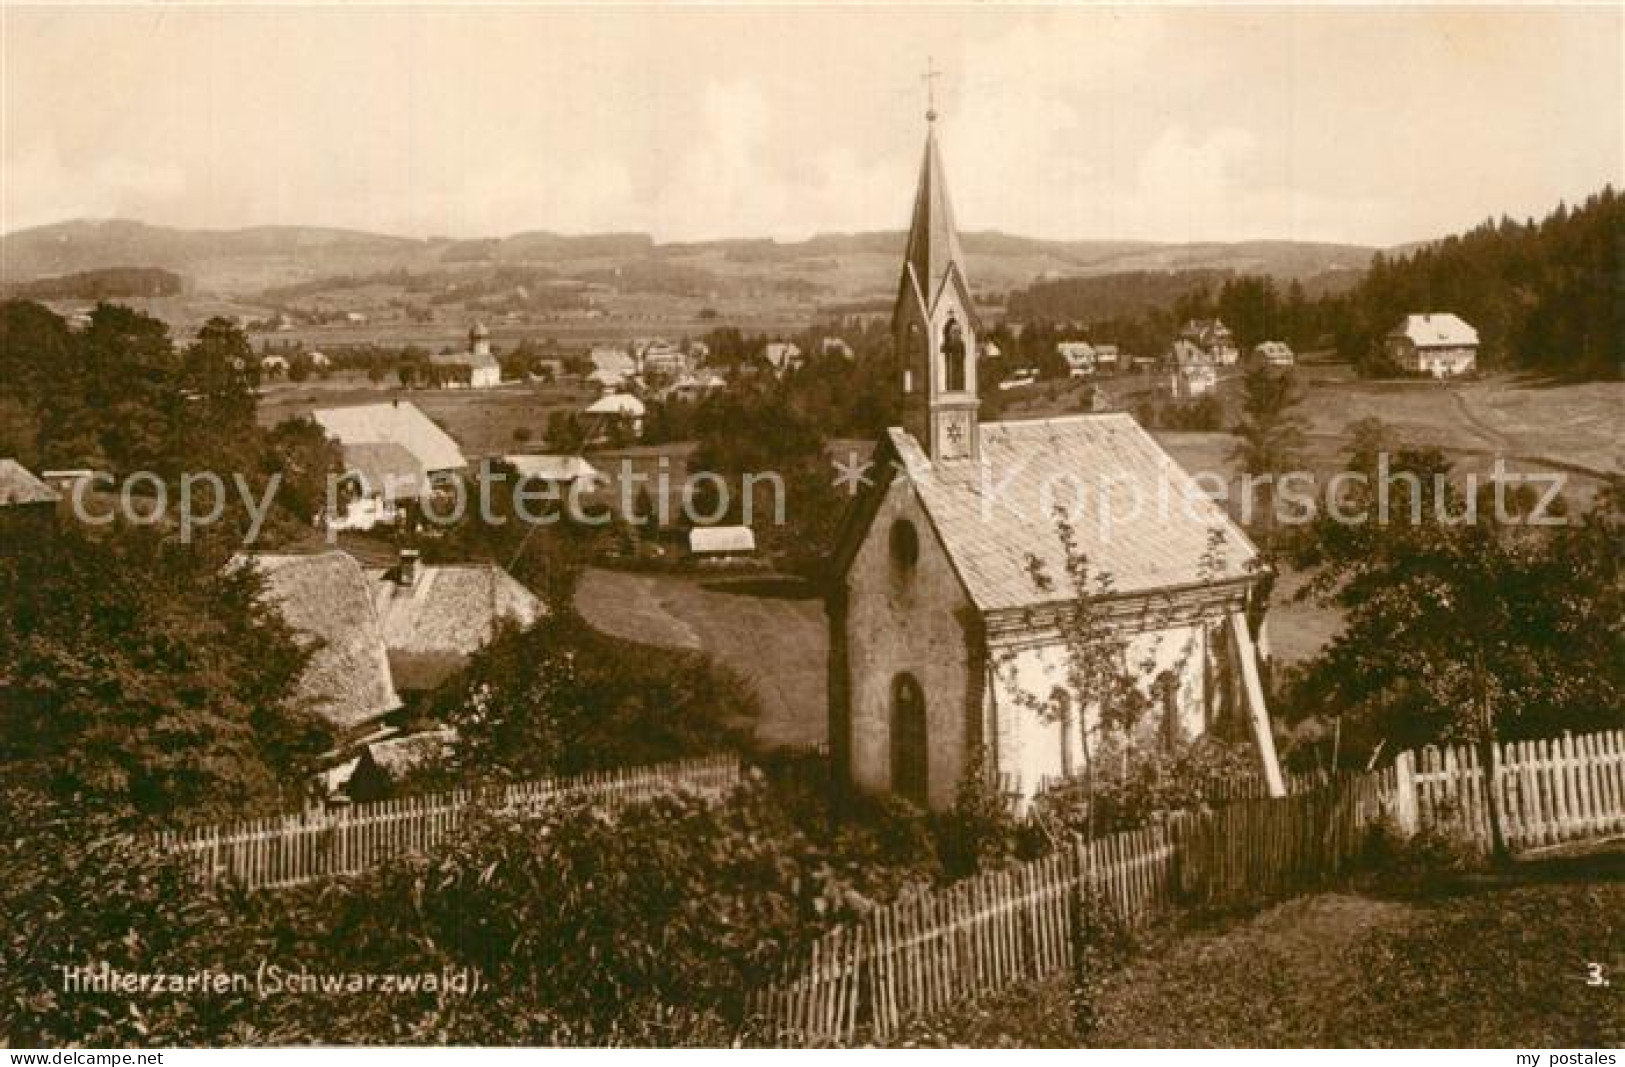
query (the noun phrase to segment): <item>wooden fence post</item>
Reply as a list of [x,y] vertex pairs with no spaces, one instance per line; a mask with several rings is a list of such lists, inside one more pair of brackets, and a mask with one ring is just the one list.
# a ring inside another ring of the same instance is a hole
[[1418,822],[1414,754],[1413,750],[1405,750],[1396,757],[1394,765],[1395,776],[1394,809],[1395,819],[1401,830],[1409,837],[1418,831]]

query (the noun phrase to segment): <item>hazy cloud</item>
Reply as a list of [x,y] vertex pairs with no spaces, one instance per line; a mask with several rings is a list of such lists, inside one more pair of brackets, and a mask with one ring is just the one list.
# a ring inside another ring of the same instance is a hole
[[0,225],[7,230],[75,216],[121,215],[174,225],[330,224],[421,235],[486,236],[525,230],[648,230],[663,238],[779,236],[903,226],[923,132],[925,56],[935,57],[943,144],[962,226],[1060,238],[1236,239],[1273,236],[1392,244],[1458,229],[1492,213],[1533,214],[1621,179],[1620,9],[1504,9],[716,8],[514,9],[167,8],[4,10]]

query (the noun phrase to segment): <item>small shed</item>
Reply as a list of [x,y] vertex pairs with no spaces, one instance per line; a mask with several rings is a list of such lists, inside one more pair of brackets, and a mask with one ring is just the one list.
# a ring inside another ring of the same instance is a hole
[[689,531],[689,559],[702,563],[722,563],[753,558],[757,549],[754,534],[750,527],[742,525],[695,527]]

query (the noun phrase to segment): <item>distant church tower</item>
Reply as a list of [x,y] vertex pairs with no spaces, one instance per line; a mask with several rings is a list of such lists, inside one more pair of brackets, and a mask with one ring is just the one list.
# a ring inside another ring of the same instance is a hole
[[934,463],[977,459],[979,452],[976,321],[963,256],[955,227],[936,137],[934,108],[927,111],[928,129],[911,224],[892,321],[894,350],[901,373],[903,424]]

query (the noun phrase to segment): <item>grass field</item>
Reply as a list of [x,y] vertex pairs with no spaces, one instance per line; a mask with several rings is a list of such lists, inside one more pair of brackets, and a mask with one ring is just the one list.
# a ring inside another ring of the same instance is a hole
[[[1625,993],[1617,975],[1625,932],[1625,885],[1614,879],[1494,888],[1426,901],[1387,900],[1356,893],[1333,893],[1291,900],[1252,917],[1214,927],[1165,931],[1138,947],[1133,963],[1103,975],[1093,993],[1093,1027],[1079,1032],[1065,981],[1028,985],[914,1028],[908,1043],[932,1045],[1151,1047],[1454,1047],[1598,1048],[1625,1040]],[[1615,974],[1609,986],[1587,985],[1587,962],[1599,962]]]
[[[510,383],[488,390],[402,389],[392,379],[375,386],[359,373],[335,373],[331,378],[300,383],[280,382],[269,385],[259,401],[258,418],[263,425],[271,425],[291,417],[302,417],[315,408],[347,406],[401,399],[415,404],[431,418],[442,424],[469,457],[540,449],[550,413],[555,410],[580,411],[598,392],[566,384]],[[514,435],[522,429],[530,433],[529,441],[523,443]]]
[[804,585],[793,580],[753,578],[712,578],[588,569],[577,591],[577,606],[588,623],[606,634],[647,644],[704,651],[749,681],[762,703],[763,717],[753,726],[757,742],[767,747],[821,745],[827,738],[827,632],[822,602]]

